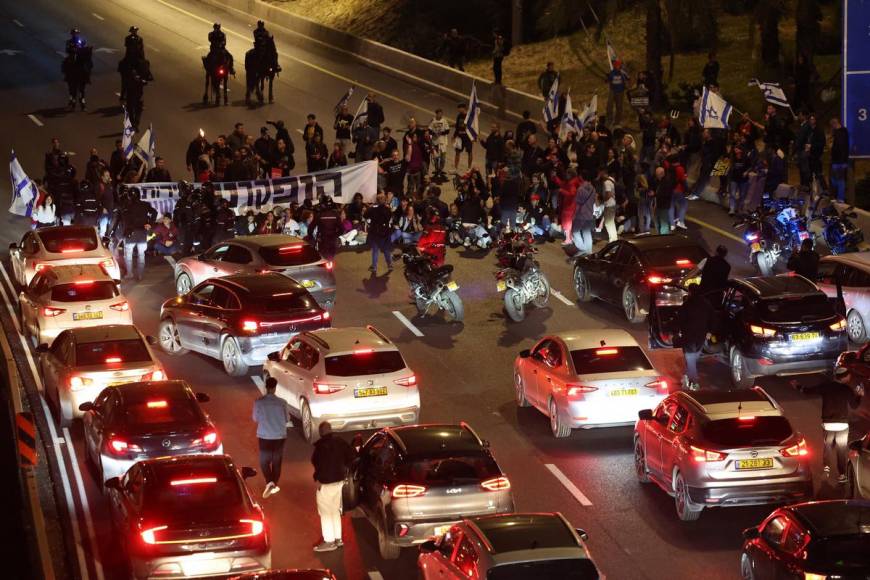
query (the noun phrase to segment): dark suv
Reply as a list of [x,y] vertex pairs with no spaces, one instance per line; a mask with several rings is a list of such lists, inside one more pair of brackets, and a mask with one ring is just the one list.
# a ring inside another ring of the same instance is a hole
[[304,287],[292,279],[277,273],[234,275],[202,282],[185,295],[167,300],[162,307],[158,341],[165,352],[176,355],[192,350],[221,360],[227,373],[233,376],[244,376],[249,366],[262,364],[270,353],[280,350],[298,332],[330,327],[330,313],[318,304]]
[[[838,298],[829,298],[814,284],[802,276],[780,275],[731,280],[722,298],[711,305],[718,311],[714,330],[715,340],[708,344],[708,351],[717,351],[726,357],[731,369],[731,380],[736,387],[751,386],[757,376],[784,376],[819,373],[831,370],[840,353],[848,349],[845,318],[839,313]],[[657,308],[651,320],[650,336],[652,348],[671,347],[676,330],[676,308]]]
[[448,531],[453,524],[464,517],[512,512],[514,508],[510,482],[501,470],[490,452],[488,443],[481,440],[469,426],[463,423],[458,425],[417,425],[383,429],[375,433],[363,446],[351,470],[352,485],[345,488],[344,502],[346,510],[359,506],[377,530],[380,555],[385,559],[397,559],[401,547],[418,544]]

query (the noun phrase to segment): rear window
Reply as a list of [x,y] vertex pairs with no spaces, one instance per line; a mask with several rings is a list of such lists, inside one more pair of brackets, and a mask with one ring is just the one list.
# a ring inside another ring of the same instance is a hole
[[61,284],[53,287],[51,293],[51,300],[55,302],[85,302],[111,299],[119,295],[115,282],[109,281],[95,281],[97,282],[83,283]]
[[192,470],[184,473],[179,473],[147,488],[145,503],[149,508],[161,513],[172,514],[220,513],[230,511],[242,503],[241,491],[237,481],[226,473],[218,474],[203,470]]
[[697,246],[685,246],[683,247],[674,247],[651,249],[643,251],[643,259],[649,266],[662,268],[671,267],[679,267],[686,268],[694,266],[707,257],[706,252],[701,248]]
[[43,231],[38,233],[41,240],[47,251],[51,253],[57,253],[93,251],[98,248],[99,244],[95,229],[91,228],[64,228],[52,231]]
[[571,355],[577,374],[589,374],[649,370],[653,368],[650,362],[640,347],[631,346],[629,347],[604,347],[571,351]]
[[594,565],[590,560],[583,558],[575,558],[571,559],[545,560],[503,565],[490,569],[487,574],[487,580],[549,580],[556,577],[562,580],[596,580],[600,577]]
[[759,307],[761,316],[764,321],[785,323],[790,322],[804,322],[832,317],[836,314],[833,305],[825,294],[813,294],[812,295],[762,300]]
[[458,485],[479,482],[502,475],[495,461],[490,455],[481,452],[474,454],[452,454],[441,457],[412,459],[403,464],[398,477],[404,482],[413,483],[427,486]]
[[258,296],[251,296],[250,300],[258,302],[257,307],[261,312],[271,314],[276,314],[301,310],[308,310],[317,308],[317,303],[311,296],[304,292]]
[[824,563],[825,567],[840,572],[859,567],[863,570],[870,566],[870,534],[856,534],[844,536],[838,536],[816,540],[810,544],[807,556],[808,561],[813,562]]
[[147,399],[127,402],[125,406],[125,424],[143,426],[158,430],[162,428],[177,428],[201,422],[200,411],[194,402],[187,398],[167,398],[157,395]]
[[760,416],[749,420],[733,418],[710,421],[702,424],[701,429],[705,441],[724,447],[747,447],[752,446],[775,445],[782,443],[793,434],[792,427],[786,418],[781,416]]
[[366,353],[330,356],[325,358],[325,371],[327,375],[343,377],[392,373],[399,371],[406,367],[404,360],[398,351],[375,351]]
[[322,259],[318,251],[312,246],[306,243],[294,243],[281,246],[263,247],[259,249],[259,254],[264,261],[271,266],[286,267],[301,266],[317,262]]
[[151,357],[143,341],[138,339],[122,340],[76,344],[76,366],[102,365],[108,363],[115,364],[151,362]]

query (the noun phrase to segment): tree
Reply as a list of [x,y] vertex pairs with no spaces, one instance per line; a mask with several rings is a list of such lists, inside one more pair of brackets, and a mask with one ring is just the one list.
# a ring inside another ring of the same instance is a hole
[[760,0],[757,5],[754,16],[759,25],[761,40],[761,60],[766,67],[775,68],[779,66],[780,57],[779,23],[785,11],[784,0]]
[[653,109],[658,109],[661,105],[662,68],[661,64],[662,54],[662,19],[659,0],[646,0],[646,68],[653,80],[650,92],[650,104]]
[[717,35],[717,29],[716,10],[711,2],[700,2],[696,0],[662,0],[663,7],[666,14],[668,29],[673,51],[687,51],[711,48],[715,46]]
[[795,55],[803,53],[811,63],[817,50],[821,29],[822,13],[817,0],[798,0],[795,8],[796,28],[796,46]]

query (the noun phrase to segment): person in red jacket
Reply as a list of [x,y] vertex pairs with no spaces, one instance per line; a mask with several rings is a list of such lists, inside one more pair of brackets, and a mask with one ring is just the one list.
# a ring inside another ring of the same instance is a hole
[[563,245],[568,245],[572,243],[572,224],[575,212],[575,201],[577,191],[583,181],[572,167],[566,171],[566,177],[564,180],[559,178],[554,171],[551,175],[551,179],[559,188],[559,218],[565,238]]
[[440,214],[436,211],[431,211],[429,216],[423,233],[417,244],[417,248],[420,253],[432,257],[432,266],[437,268],[444,264],[446,255],[446,241],[447,235],[446,230],[441,223]]

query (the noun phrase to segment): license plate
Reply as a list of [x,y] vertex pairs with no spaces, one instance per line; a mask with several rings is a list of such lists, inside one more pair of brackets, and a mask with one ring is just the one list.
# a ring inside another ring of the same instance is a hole
[[815,340],[820,338],[820,332],[804,332],[802,333],[794,333],[789,335],[790,340],[795,341],[804,341]]
[[497,283],[497,292],[501,292],[505,291],[507,287],[506,282],[502,280],[498,280]]
[[691,278],[690,278],[685,281],[684,286],[688,286],[696,284],[700,285],[701,280],[700,276],[696,276]]
[[736,460],[736,469],[741,470],[770,469],[774,467],[773,458],[762,458],[758,459],[752,459]]
[[386,386],[381,386],[379,387],[374,387],[358,388],[354,390],[354,395],[356,398],[360,398],[378,396],[384,396],[388,394]]
[[459,287],[457,283],[453,281],[451,281],[447,283],[446,288],[451,291],[457,291]]
[[[229,573],[230,569],[230,562],[228,558],[208,559],[201,559],[191,559],[182,561],[182,568],[185,576],[196,576],[214,574],[222,574]],[[197,554],[200,558],[203,556],[214,556],[214,554]]]
[[302,280],[301,284],[304,288],[308,289],[313,288],[317,285],[315,282],[311,280]]
[[616,389],[609,392],[609,396],[613,397],[636,396],[639,392],[637,388],[624,388],[620,389]]
[[449,525],[444,525],[440,526],[436,526],[433,531],[433,535],[436,536],[441,536],[449,531],[449,530],[451,526]]
[[95,320],[103,318],[103,311],[96,311],[92,312],[88,311],[84,312],[73,313],[73,321],[88,320]]
[[756,252],[761,250],[761,244],[757,242],[753,242],[751,245],[751,251]]

